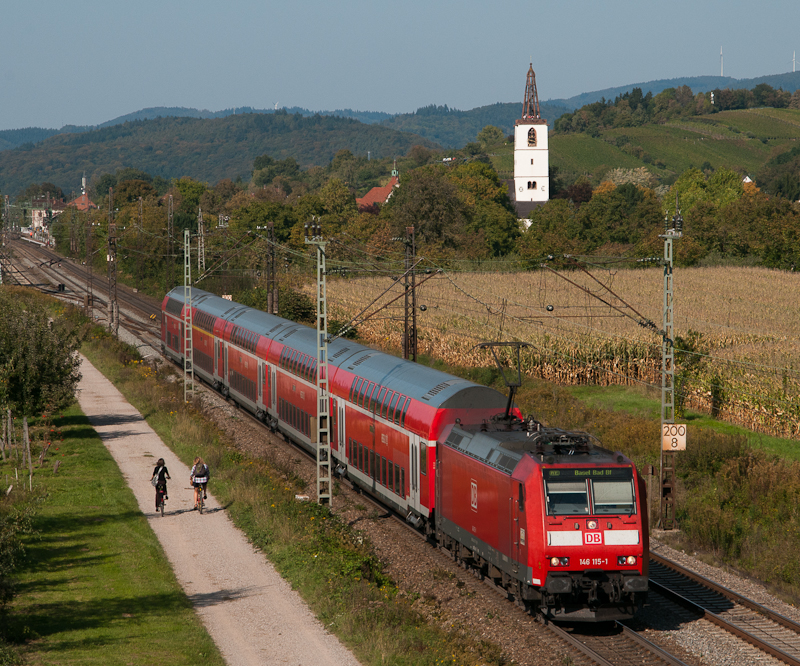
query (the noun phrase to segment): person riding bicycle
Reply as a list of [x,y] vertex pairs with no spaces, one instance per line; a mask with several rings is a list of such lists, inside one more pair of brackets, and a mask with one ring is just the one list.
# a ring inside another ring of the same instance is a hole
[[206,491],[210,473],[208,466],[203,461],[201,457],[196,457],[191,471],[191,477],[190,481],[194,489],[194,509],[198,508],[202,494],[203,499],[207,499]]
[[163,493],[163,499],[168,500],[167,487],[167,479],[171,479],[163,458],[159,458],[153,472],[151,481],[155,487],[156,491],[156,510],[159,510],[159,493]]

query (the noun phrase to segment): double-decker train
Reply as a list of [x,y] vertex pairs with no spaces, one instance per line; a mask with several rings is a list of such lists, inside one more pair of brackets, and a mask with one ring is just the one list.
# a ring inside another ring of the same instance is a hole
[[[458,560],[501,586],[520,604],[553,620],[598,621],[631,617],[643,603],[648,587],[648,530],[645,485],[630,459],[598,446],[589,435],[546,427],[507,405],[507,398],[496,390],[339,338],[328,347],[331,468],[338,474],[393,508]],[[300,446],[314,453],[317,439],[317,361],[316,330],[194,288],[191,293],[192,319],[192,364],[195,374]],[[164,355],[182,364],[184,360],[184,288],[169,291],[162,303],[161,336]]]

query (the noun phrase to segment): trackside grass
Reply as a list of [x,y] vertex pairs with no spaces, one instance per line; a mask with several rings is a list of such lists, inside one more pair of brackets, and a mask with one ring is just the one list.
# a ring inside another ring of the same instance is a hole
[[138,361],[131,350],[97,329],[83,349],[93,364],[107,376],[157,431],[162,439],[187,465],[194,455],[201,455],[213,469],[213,492],[235,522],[301,595],[327,629],[338,636],[364,665],[429,666],[479,664],[493,666],[507,663],[498,647],[455,630],[449,632],[430,622],[413,606],[418,597],[401,591],[385,574],[367,539],[325,508],[313,503],[297,503],[294,495],[307,489],[291,468],[271,460],[251,458],[227,442],[223,434],[193,406],[184,405],[182,384],[170,380],[172,369],[156,371]]
[[[194,664],[223,665],[223,660],[175,578],[158,541],[140,510],[118,467],[77,405],[53,417],[53,430],[64,438],[54,440],[42,467],[34,469],[33,496],[36,506],[33,521],[34,535],[25,537],[26,559],[17,576],[17,594],[6,619],[6,635],[23,656],[25,664],[65,666],[75,664],[99,666],[137,664],[173,666]],[[14,482],[14,493],[25,492],[14,478],[14,458],[0,464],[1,473]],[[57,473],[52,472],[57,461],[59,465]]]

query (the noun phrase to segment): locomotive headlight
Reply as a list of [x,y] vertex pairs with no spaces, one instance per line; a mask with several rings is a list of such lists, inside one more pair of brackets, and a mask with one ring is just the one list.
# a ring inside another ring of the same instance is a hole
[[636,556],[628,556],[627,559],[627,564],[630,565],[635,565],[637,560]]
[[553,567],[559,566],[559,558],[555,557],[552,557],[550,561],[551,566],[555,566]]
[[636,564],[637,560],[636,556],[618,556],[618,565],[621,566],[627,565],[632,566]]
[[560,558],[560,564],[565,567],[569,565],[569,558],[565,557],[561,557],[563,558]]
[[595,519],[591,519],[587,520],[586,525],[587,529],[594,530],[598,528],[598,521]]

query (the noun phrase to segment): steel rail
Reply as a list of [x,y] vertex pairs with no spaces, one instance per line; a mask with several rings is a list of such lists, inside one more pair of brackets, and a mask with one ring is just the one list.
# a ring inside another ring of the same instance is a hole
[[680,574],[700,585],[708,588],[728,599],[755,612],[763,615],[777,624],[800,634],[800,624],[754,601],[716,583],[658,554],[651,552],[650,559]]
[[656,582],[651,578],[649,582],[651,589],[689,610],[699,614],[702,618],[711,622],[722,629],[790,666],[800,666],[800,660],[788,654],[739,627],[693,601],[674,591]]

